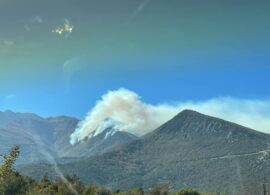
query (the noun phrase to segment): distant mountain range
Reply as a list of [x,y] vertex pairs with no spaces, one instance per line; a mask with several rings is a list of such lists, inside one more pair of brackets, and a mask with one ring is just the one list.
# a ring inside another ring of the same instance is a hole
[[[66,116],[44,118],[34,114],[28,113],[17,113],[10,111],[3,112],[0,112],[0,154],[5,154],[15,144],[19,144],[21,147],[21,154],[17,164],[27,164],[37,162],[46,162],[50,163],[52,159],[61,162],[73,159],[79,157],[87,157],[98,154],[101,154],[124,143],[137,139],[136,136],[126,132],[121,132],[111,126],[98,134],[79,143],[73,146],[70,143],[70,136],[76,128],[79,122],[79,120],[75,118]],[[109,130],[113,130],[114,132],[110,134]]]
[[[128,189],[136,187],[148,188],[158,184],[168,184],[174,189],[185,187],[195,188],[202,191],[223,192],[238,195],[253,195],[262,193],[262,185],[270,181],[270,135],[263,133],[220,119],[201,114],[190,110],[185,110],[152,132],[140,138],[124,132],[115,133],[112,127],[108,128],[95,136],[84,142],[74,146],[69,145],[69,135],[77,127],[78,120],[69,117],[43,118],[29,114],[23,115],[19,114],[21,123],[11,122],[10,117],[5,116],[5,120],[0,119],[2,125],[5,130],[1,130],[1,150],[4,145],[2,139],[4,133],[6,143],[5,148],[17,141],[27,140],[31,144],[36,143],[23,133],[17,134],[19,129],[11,128],[8,132],[7,127],[13,127],[19,125],[7,125],[7,121],[11,124],[22,124],[26,117],[31,123],[30,127],[41,127],[39,131],[35,128],[30,129],[44,137],[45,142],[53,142],[53,148],[48,147],[48,151],[53,150],[52,154],[57,156],[72,157],[74,160],[58,161],[58,168],[65,174],[76,174],[85,182],[108,186],[114,189]],[[55,165],[41,162],[20,166],[20,171],[24,174],[37,178],[46,173],[51,177],[56,177]],[[118,135],[118,138],[108,139],[108,135]],[[14,115],[8,112],[3,115]],[[30,153],[32,148],[27,145]]]
[[[77,161],[59,165],[60,170],[65,174],[76,174],[85,182],[109,186],[115,189],[126,189],[138,187],[148,188],[157,184],[168,184],[174,189],[185,187],[195,188],[203,191],[222,192],[238,195],[249,195],[261,194],[263,183],[269,182],[270,176],[270,135],[262,133],[256,131],[236,124],[188,110],[185,110],[163,125],[152,132],[119,148],[109,152]],[[45,164],[35,164],[37,165],[26,166],[21,169],[23,173],[38,178],[45,173],[50,173],[50,176],[54,177],[55,173],[52,166]]]

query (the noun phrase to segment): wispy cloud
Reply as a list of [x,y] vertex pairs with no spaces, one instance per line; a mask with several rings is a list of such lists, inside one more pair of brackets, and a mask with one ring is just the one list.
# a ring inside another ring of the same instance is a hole
[[17,100],[15,99],[19,96],[16,94],[7,94],[9,95],[1,96],[0,99],[0,109],[2,110],[7,109],[11,109],[8,107],[11,107],[9,106]]
[[150,1],[151,0],[143,0],[139,5],[134,12],[131,17],[133,19],[137,17],[144,9]]
[[29,24],[25,24],[24,27],[25,31],[30,32],[31,30],[31,29]]
[[43,20],[40,16],[36,16],[34,17],[29,21],[32,23],[43,23]]
[[255,100],[241,99],[229,97],[225,97],[215,98],[203,101],[199,101],[195,102],[193,101],[170,103],[163,103],[156,105],[150,104],[143,102],[138,94],[129,90],[121,88],[121,89],[113,91],[109,91],[96,103],[95,107],[91,109],[75,131],[71,136],[71,143],[73,144],[89,136],[104,120],[109,118],[118,122],[122,126],[118,126],[119,130],[126,131],[138,135],[143,135],[153,130],[170,119],[184,109],[191,109],[209,115],[221,118],[230,121],[264,132],[270,133],[270,100]]
[[3,45],[10,47],[14,45],[15,43],[15,41],[11,40],[3,40]]
[[0,40],[0,56],[1,54],[5,54],[9,53],[15,44],[15,41],[11,39],[3,39],[5,40]]
[[25,31],[30,32],[32,30],[31,26],[36,24],[40,24],[43,23],[43,18],[40,16],[36,16],[34,17],[29,19],[29,20],[24,26]]
[[13,99],[16,98],[17,95],[15,94],[10,94],[6,96],[5,97],[5,101],[8,101]]

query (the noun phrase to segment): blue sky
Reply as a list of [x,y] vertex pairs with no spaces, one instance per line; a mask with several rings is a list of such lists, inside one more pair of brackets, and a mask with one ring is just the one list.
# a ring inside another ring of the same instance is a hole
[[214,65],[220,59],[196,62],[188,62],[193,65],[180,65],[185,63],[178,57],[157,57],[152,59],[136,59],[137,61],[133,62],[134,58],[124,60],[123,64],[130,64],[125,66],[135,66],[139,62],[144,68],[126,68],[113,72],[105,70],[95,72],[91,72],[91,67],[85,66],[75,72],[70,79],[69,86],[66,86],[63,73],[59,72],[59,77],[54,77],[42,80],[28,81],[20,83],[13,83],[2,92],[3,101],[2,110],[9,109],[25,112],[35,112],[39,114],[47,116],[52,115],[70,115],[82,118],[82,117],[95,103],[101,96],[109,90],[115,90],[122,87],[132,90],[139,94],[145,102],[155,104],[167,102],[175,102],[191,100],[197,101],[201,100],[205,100],[217,97],[231,97],[247,99],[269,99],[270,93],[267,86],[270,81],[269,75],[270,67],[265,64],[269,60],[266,56],[264,60],[260,59],[244,59],[240,56],[229,60],[237,63],[235,64],[224,64]]
[[[108,90],[116,90],[122,87],[135,92],[142,97],[143,101],[151,104],[170,103],[189,101],[206,101],[213,98],[230,97],[241,99],[260,100],[270,100],[269,82],[270,60],[269,54],[270,48],[270,27],[269,23],[270,11],[270,4],[266,1],[222,1],[216,2],[208,0],[203,2],[173,0],[169,2],[164,0],[150,1],[127,1],[115,0],[113,4],[103,0],[99,1],[86,1],[60,0],[56,2],[51,0],[36,2],[29,0],[23,2],[15,0],[0,2],[0,19],[2,27],[0,31],[0,110],[10,109],[21,112],[34,112],[43,116],[62,115],[69,115],[82,118]],[[73,27],[72,32],[55,33],[55,29],[64,27],[68,22]]]

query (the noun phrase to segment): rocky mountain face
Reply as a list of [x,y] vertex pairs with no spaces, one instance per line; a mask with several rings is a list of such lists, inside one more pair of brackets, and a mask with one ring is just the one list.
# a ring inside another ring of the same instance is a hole
[[117,146],[135,139],[138,137],[125,132],[119,132],[115,129],[113,135],[107,135],[109,128],[101,134],[85,140],[84,141],[73,146],[70,143],[70,135],[77,127],[79,120],[75,118],[65,116],[45,118],[29,113],[17,113],[10,111],[0,112],[0,154],[6,154],[14,144],[19,144],[21,147],[21,154],[18,160],[18,164],[25,164],[39,162],[56,163],[53,161],[58,161],[62,162],[64,158],[65,160],[76,157],[88,157],[92,155],[103,153]]
[[0,142],[0,153],[4,154],[15,144],[19,144],[21,147],[21,154],[18,160],[19,164],[46,160],[48,155],[54,158],[56,157],[56,152],[54,151],[53,140],[54,140],[53,133],[54,130],[50,124],[43,118],[33,114],[29,114],[15,113],[11,111],[0,112],[0,135],[1,133]]
[[109,151],[123,144],[128,143],[132,141],[137,139],[138,137],[134,135],[127,132],[117,131],[111,127],[109,127],[100,133],[96,135],[86,139],[82,142],[75,144],[72,148],[71,146],[65,155],[64,153],[64,156],[75,157],[80,157],[91,156],[101,154]]
[[[195,188],[203,191],[224,192],[237,195],[248,195],[261,194],[263,184],[270,180],[270,135],[262,133],[256,131],[236,124],[188,110],[185,110],[163,125],[154,131],[139,139],[133,141],[121,147],[116,150],[75,162],[59,165],[64,174],[77,174],[84,182],[91,183],[96,183],[109,186],[115,189],[126,189],[138,187],[148,188],[156,184],[168,184],[174,189],[185,187]],[[52,168],[46,164],[41,164],[33,166],[27,166],[21,169],[24,173],[38,178]],[[56,175],[52,173],[52,177]]]

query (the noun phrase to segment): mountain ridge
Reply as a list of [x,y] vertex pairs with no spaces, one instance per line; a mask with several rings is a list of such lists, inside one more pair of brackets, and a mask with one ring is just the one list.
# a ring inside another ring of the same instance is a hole
[[[117,149],[100,155],[90,157],[74,162],[60,165],[60,169],[65,173],[74,174],[78,175],[84,182],[98,184],[108,186],[114,189],[130,189],[136,187],[141,187],[146,189],[157,184],[168,184],[173,188],[189,187],[199,189],[203,191],[227,192],[230,194],[248,194],[253,195],[260,191],[263,179],[270,180],[270,156],[269,143],[270,135],[253,130],[221,119],[201,114],[193,111],[185,110],[152,132]],[[37,174],[37,170],[24,167],[24,173],[39,178],[44,172]],[[49,171],[49,166],[44,164],[43,168]]]
[[[47,162],[47,155],[62,162],[61,158],[66,159],[74,158],[74,148],[79,146],[81,143],[75,147],[70,144],[70,136],[78,126],[79,120],[73,117],[65,116],[47,117],[43,117],[30,113],[25,113],[15,112],[8,110],[0,113],[0,130],[1,134],[0,141],[0,154],[5,154],[15,144],[21,145],[21,154],[17,162],[19,164],[25,164],[39,162]],[[116,134],[112,140],[100,140],[106,148],[106,150],[136,138],[132,137],[127,133],[124,132],[120,134]],[[103,148],[99,152],[98,148],[92,152],[88,148],[78,147],[85,151],[78,151],[89,156],[100,153],[104,153]]]

